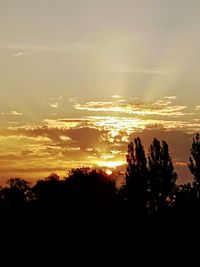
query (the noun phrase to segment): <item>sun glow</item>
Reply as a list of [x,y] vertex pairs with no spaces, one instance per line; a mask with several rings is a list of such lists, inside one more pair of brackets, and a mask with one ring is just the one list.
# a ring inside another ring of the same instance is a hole
[[109,169],[106,169],[105,173],[109,176],[112,175],[113,171]]
[[99,161],[95,163],[100,167],[102,167],[115,168],[123,165],[127,163],[124,161]]

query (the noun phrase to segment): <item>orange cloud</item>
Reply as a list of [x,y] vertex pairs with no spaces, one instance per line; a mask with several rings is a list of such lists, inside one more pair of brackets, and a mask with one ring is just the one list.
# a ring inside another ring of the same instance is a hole
[[[135,137],[140,136],[147,151],[147,149],[155,136],[161,140],[165,140],[169,143],[176,168],[182,173],[187,173],[187,177],[190,177],[186,170],[192,136],[192,134],[200,128],[200,121],[196,119],[194,120],[187,120],[188,113],[184,118],[183,115],[173,118],[175,112],[183,112],[183,106],[172,105],[176,96],[168,96],[149,104],[134,103],[137,99],[129,101],[114,97],[114,101],[106,102],[90,102],[83,105],[75,106],[84,109],[90,108],[97,112],[92,116],[84,116],[76,118],[46,119],[38,123],[28,123],[18,127],[16,126],[4,128],[0,128],[0,173],[9,176],[12,170],[16,170],[16,174],[23,175],[29,171],[35,175],[44,174],[45,170],[59,171],[63,174],[67,168],[82,166],[101,166],[107,168],[121,166],[123,169],[127,147],[127,143]],[[106,109],[111,110],[113,107],[123,111],[121,113],[113,112],[119,116],[111,116],[112,112],[107,116],[102,110]],[[129,108],[133,112],[137,111],[144,115],[131,114],[127,113]],[[167,117],[163,114],[169,113]]]

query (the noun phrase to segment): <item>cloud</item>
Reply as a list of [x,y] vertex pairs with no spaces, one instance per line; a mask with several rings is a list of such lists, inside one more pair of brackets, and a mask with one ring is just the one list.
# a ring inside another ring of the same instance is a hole
[[10,113],[11,115],[20,116],[22,115],[22,113],[15,111],[11,111]]
[[[183,129],[188,127],[187,123],[176,121],[159,121],[149,120],[145,120],[121,117],[104,117],[89,117],[86,119],[71,119],[45,120],[41,125],[33,124],[16,127],[10,127],[6,129],[0,129],[0,147],[1,145],[0,160],[1,164],[0,171],[6,167],[8,172],[11,167],[22,174],[29,171],[34,173],[39,172],[45,167],[49,170],[58,170],[62,171],[68,168],[82,166],[89,166],[111,168],[125,164],[125,156],[128,141],[133,140],[136,136],[140,136],[146,149],[147,149],[155,136],[161,140],[166,140],[170,146],[170,151],[177,169],[183,174],[187,164],[193,134],[188,134],[183,130],[177,131],[176,128]],[[180,162],[185,163],[180,165]]]
[[[112,101],[106,102],[88,102],[84,104],[74,104],[75,108],[92,109],[93,116],[82,116],[74,118],[46,119],[38,123],[29,123],[19,126],[13,125],[7,128],[0,128],[0,171],[9,174],[11,168],[18,170],[19,174],[28,173],[28,171],[35,173],[45,171],[44,166],[46,166],[46,170],[59,170],[63,172],[66,168],[85,166],[112,168],[119,166],[123,167],[128,142],[138,136],[140,136],[147,151],[150,144],[154,137],[169,142],[170,147],[176,168],[183,174],[186,172],[188,158],[193,135],[200,127],[200,120],[188,120],[183,115],[174,117],[173,112],[175,113],[180,106],[174,105],[175,96],[168,96],[151,103],[141,103],[136,99],[126,100],[119,98],[112,98]],[[20,112],[14,111],[5,113],[15,117]],[[113,108],[117,108],[122,111],[116,112],[110,112]],[[180,111],[187,115],[189,114],[185,112],[186,107]],[[108,117],[105,109],[110,111]],[[167,116],[163,116],[167,112],[171,114]]]
[[17,57],[23,56],[28,54],[24,52],[18,52],[16,53],[12,56]]
[[42,51],[47,52],[51,51],[56,52],[80,52],[80,53],[88,51],[91,49],[91,46],[87,45],[88,44],[72,42],[68,44],[58,43],[54,42],[50,43],[43,41],[39,40],[35,40],[33,41],[29,39],[28,39],[24,41],[19,41],[3,43],[0,44],[0,48],[5,49],[19,50],[20,51],[13,55],[16,56],[21,56],[27,54],[23,52],[20,52],[24,50],[27,51]]
[[112,95],[111,98],[118,99],[122,98],[121,97],[120,95]]
[[58,108],[59,104],[58,106],[58,102],[54,102],[56,103],[52,103],[51,102],[50,107],[54,108]]
[[136,100],[126,100],[118,99],[111,101],[107,102],[103,101],[103,102],[96,101],[88,102],[84,104],[75,104],[74,106],[77,110],[97,112],[104,112],[134,115],[147,116],[154,115],[170,117],[178,117],[183,116],[187,114],[185,111],[187,107],[183,105],[173,105],[172,102],[175,99],[173,95],[173,97],[165,97],[155,102],[149,103],[141,103]]
[[174,100],[178,97],[174,96],[167,96],[163,97],[165,99]]
[[74,98],[69,98],[69,102],[72,103],[77,103],[78,97],[72,97]]
[[144,74],[167,74],[170,72],[167,70],[157,69],[147,68],[143,68],[139,69],[127,67],[111,67],[106,69],[109,72],[123,73],[127,73]]
[[197,105],[195,108],[195,110],[199,111],[200,109],[200,105]]
[[7,129],[0,129],[0,135],[13,135],[17,134],[23,136],[36,137],[40,136],[49,138],[52,142],[62,146],[66,145],[67,142],[72,144],[78,142],[78,146],[87,148],[88,147],[102,144],[107,145],[125,143],[129,140],[129,136],[133,133],[148,130],[163,130],[167,131],[179,129],[188,132],[193,132],[200,128],[200,121],[195,121],[191,122],[186,120],[179,120],[175,119],[167,120],[166,118],[154,119],[147,117],[117,116],[89,116],[82,118],[51,119],[45,119],[40,125],[29,124],[18,127],[10,127]]
[[0,115],[8,115],[19,116],[23,115],[23,113],[15,111],[14,109],[13,111],[7,112],[0,112]]
[[51,140],[48,137],[44,136],[38,136],[34,137],[23,135],[18,134],[14,134],[14,131],[12,136],[11,134],[6,136],[0,135],[0,140],[3,141],[1,140],[5,141],[10,139],[21,140],[33,141],[37,142],[46,143],[44,142],[48,142]]

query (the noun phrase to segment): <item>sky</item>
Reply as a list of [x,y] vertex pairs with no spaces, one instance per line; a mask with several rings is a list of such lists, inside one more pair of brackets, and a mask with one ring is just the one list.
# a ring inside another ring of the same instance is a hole
[[128,142],[140,135],[148,156],[148,149],[154,137],[168,142],[173,162],[181,182],[192,181],[187,166],[192,139],[200,128],[200,50],[199,17],[200,1],[196,0],[95,0],[0,0],[0,183],[11,177],[21,177],[35,180],[46,176],[53,171],[64,177],[67,169],[85,166],[105,168],[109,170],[124,169],[126,151]]

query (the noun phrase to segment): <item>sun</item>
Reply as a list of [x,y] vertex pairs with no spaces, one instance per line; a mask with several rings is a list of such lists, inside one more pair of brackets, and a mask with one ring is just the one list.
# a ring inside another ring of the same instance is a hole
[[100,167],[115,168],[123,165],[127,163],[124,161],[99,161],[95,163]]
[[105,172],[108,176],[111,176],[113,173],[113,171],[109,169],[106,169]]

